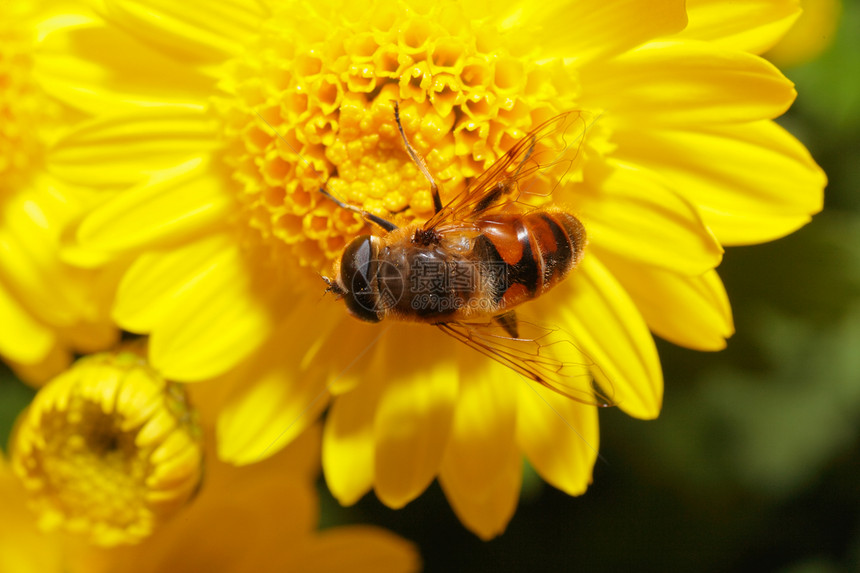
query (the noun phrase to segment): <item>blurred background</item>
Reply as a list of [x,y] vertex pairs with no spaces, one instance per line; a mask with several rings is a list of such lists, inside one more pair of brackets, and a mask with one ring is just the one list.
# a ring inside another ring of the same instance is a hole
[[[390,511],[369,494],[353,508],[341,508],[320,484],[324,525],[370,522],[387,527],[419,544],[427,571],[602,571],[606,570],[759,571],[818,573],[860,571],[860,0],[833,0],[805,0],[807,11],[796,30],[770,56],[798,86],[799,100],[780,122],[804,142],[830,178],[824,211],[799,232],[772,244],[728,249],[720,271],[733,305],[737,331],[725,351],[712,354],[689,351],[657,340],[667,382],[663,413],[657,421],[641,422],[611,410],[601,413],[601,455],[590,491],[574,499],[544,484],[527,467],[520,506],[505,535],[484,543],[460,525],[437,485],[402,510]],[[5,446],[13,418],[33,394],[0,365],[0,443]]]

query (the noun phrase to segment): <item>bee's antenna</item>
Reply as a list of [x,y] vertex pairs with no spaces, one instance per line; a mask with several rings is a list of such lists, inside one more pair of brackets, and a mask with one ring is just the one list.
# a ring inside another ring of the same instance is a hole
[[324,295],[329,293],[333,293],[338,296],[338,299],[344,295],[345,291],[334,281],[329,277],[325,276],[320,273],[319,276],[326,283],[327,287],[324,292]]
[[394,223],[352,205],[347,204],[333,196],[326,188],[321,186],[319,192],[340,207],[357,213],[362,216],[365,220],[377,225],[387,232],[395,230],[398,228]]
[[434,204],[434,213],[440,212],[443,207],[439,193],[438,186],[428,169],[424,161],[411,145],[408,140],[401,122],[399,110],[399,102],[393,101],[395,121],[403,142],[409,156],[429,182],[431,187],[431,193]]

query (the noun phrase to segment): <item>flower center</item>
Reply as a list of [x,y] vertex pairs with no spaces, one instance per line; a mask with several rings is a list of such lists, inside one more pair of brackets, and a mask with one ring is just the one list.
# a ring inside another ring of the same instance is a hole
[[38,132],[42,127],[41,123],[47,112],[48,103],[32,77],[32,53],[35,37],[35,30],[27,25],[33,3],[15,0],[0,3],[0,199],[25,182],[24,177],[40,151]]
[[400,3],[378,2],[357,12],[348,2],[320,9],[319,3],[302,3],[272,17],[261,36],[260,45],[229,64],[221,85],[229,95],[217,99],[215,107],[225,119],[226,161],[241,189],[240,198],[247,223],[282,263],[286,259],[324,273],[348,241],[360,233],[375,232],[356,214],[338,207],[318,192],[322,185],[341,200],[401,225],[430,217],[433,205],[428,182],[406,153],[394,120],[393,103],[399,103],[403,128],[441,187],[443,201],[451,197],[539,122],[574,107],[576,88],[562,62],[536,63],[524,46],[523,38],[486,32],[495,26],[472,19],[458,6],[435,2],[420,11]]
[[41,390],[19,422],[13,445],[12,462],[27,491],[44,527],[51,529],[61,526],[68,530],[88,534],[95,543],[106,545],[135,542],[150,534],[157,523],[172,514],[194,495],[202,474],[202,451],[198,430],[181,387],[165,381],[133,353],[97,355],[80,361]]

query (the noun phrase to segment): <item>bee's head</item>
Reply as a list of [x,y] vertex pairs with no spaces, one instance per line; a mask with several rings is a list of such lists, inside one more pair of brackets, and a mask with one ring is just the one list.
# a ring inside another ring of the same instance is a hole
[[327,292],[333,292],[343,298],[350,313],[357,318],[370,322],[379,322],[382,318],[382,312],[380,312],[379,295],[375,279],[378,267],[377,255],[379,248],[379,239],[370,235],[361,235],[352,240],[345,248],[340,259],[335,280],[324,278],[328,286]]

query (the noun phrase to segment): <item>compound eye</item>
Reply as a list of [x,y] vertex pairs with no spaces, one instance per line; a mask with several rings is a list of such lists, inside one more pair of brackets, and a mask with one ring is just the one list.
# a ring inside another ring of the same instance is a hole
[[378,264],[376,257],[376,246],[371,235],[364,235],[356,238],[345,248],[341,261],[341,279],[346,290],[344,297],[348,310],[359,319],[371,322],[378,322],[382,318],[379,309],[377,292],[375,281]]

